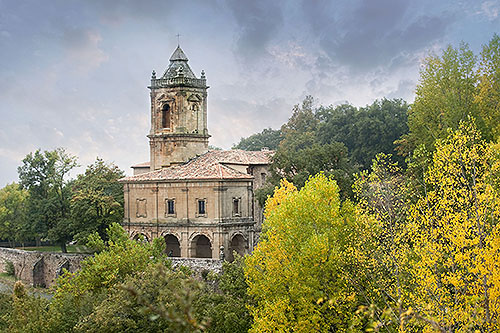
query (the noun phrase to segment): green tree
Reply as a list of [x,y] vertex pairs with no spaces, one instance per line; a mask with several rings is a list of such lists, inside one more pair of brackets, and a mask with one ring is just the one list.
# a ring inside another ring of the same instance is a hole
[[46,332],[47,327],[44,322],[47,315],[47,309],[48,301],[42,298],[28,295],[26,289],[21,281],[17,281],[14,286],[12,297],[12,305],[7,322],[8,324],[8,332],[16,333],[37,332]]
[[500,36],[495,33],[488,45],[484,45],[480,56],[479,73],[479,80],[478,91],[475,100],[478,106],[480,116],[485,124],[485,129],[483,134],[487,139],[496,140],[500,137],[500,49]]
[[477,58],[466,43],[462,43],[458,48],[454,48],[450,45],[446,48],[441,56],[431,55],[425,60],[423,68],[420,73],[420,80],[417,86],[415,102],[410,109],[408,117],[409,134],[399,143],[407,148],[407,154],[411,152],[422,143],[428,151],[433,152],[435,140],[446,138],[448,128],[457,129],[460,121],[472,117],[476,119],[482,132],[484,133],[484,124],[475,102],[476,88],[478,81],[478,76],[476,68]]
[[194,305],[196,312],[198,318],[208,318],[208,323],[207,332],[221,333],[226,332],[248,332],[252,323],[252,318],[247,308],[251,304],[251,300],[247,293],[248,286],[245,280],[244,271],[244,261],[243,257],[236,255],[233,262],[223,262],[221,274],[210,274],[211,278],[205,283],[202,292],[194,301]]
[[499,152],[482,140],[479,132],[473,125],[462,122],[456,131],[450,131],[447,138],[437,141],[432,163],[425,178],[430,190],[412,208],[411,216],[412,238],[414,245],[415,258],[411,272],[417,285],[412,294],[412,300],[415,304],[414,311],[437,329],[448,332],[467,332],[475,330],[483,332],[498,331],[500,327],[500,269],[498,264],[500,260],[500,197],[498,189]]
[[342,143],[334,142],[323,144],[317,139],[317,130],[320,123],[320,116],[314,108],[314,99],[308,95],[301,104],[294,106],[292,114],[288,122],[283,125],[281,129],[283,138],[272,160],[271,169],[271,176],[268,180],[269,185],[256,194],[258,198],[265,199],[279,183],[281,178],[285,178],[298,187],[302,187],[310,176],[322,171],[336,179],[341,189],[341,194],[343,198],[352,196],[351,185],[355,170],[350,163],[347,149]]
[[66,252],[66,243],[72,238],[72,234],[70,210],[71,189],[66,179],[70,170],[77,166],[76,157],[69,155],[62,147],[52,151],[42,151],[38,150],[33,153],[28,154],[23,160],[23,164],[18,169],[21,188],[27,189],[29,194],[28,205],[28,219],[31,221],[33,230],[39,237],[47,237],[54,242],[60,244],[62,252]]
[[144,270],[126,277],[124,283],[108,290],[109,295],[99,304],[95,308],[91,313],[76,324],[74,330],[76,332],[199,332],[205,331],[206,320],[197,318],[193,306],[194,300],[200,295],[202,288],[202,283],[193,278],[181,270],[175,271],[160,263],[148,265]]
[[97,232],[101,238],[106,238],[106,230],[111,224],[115,222],[119,223],[123,218],[123,186],[117,180],[124,177],[124,172],[115,165],[106,162],[98,158],[94,163],[88,166],[84,174],[79,174],[73,184],[73,195],[71,201],[71,208],[75,237],[80,242],[85,242],[90,234]]
[[364,324],[353,317],[360,305],[368,306],[375,301],[371,286],[371,277],[367,274],[374,262],[367,255],[371,252],[373,220],[360,216],[350,202],[341,203],[339,199],[339,188],[333,180],[321,174],[311,178],[299,192],[292,184],[284,180],[281,186],[266,203],[264,229],[261,241],[245,261],[245,273],[249,287],[249,293],[256,303],[250,307],[254,320],[251,332],[271,331],[290,332],[294,331],[309,332],[363,329]]
[[377,100],[370,105],[358,109],[348,104],[344,104],[334,107],[320,107],[316,113],[321,122],[317,131],[317,137],[321,143],[342,142],[347,147],[352,163],[357,164],[361,170],[369,169],[373,158],[379,153],[390,154],[395,161],[404,164],[403,158],[397,155],[395,141],[408,132],[407,120],[408,104],[400,99],[389,100],[385,99]]
[[298,187],[302,187],[310,176],[323,171],[328,175],[334,177],[340,186],[342,198],[352,197],[352,192],[351,187],[355,170],[349,162],[347,149],[342,143],[336,142],[322,145],[316,142],[314,136],[309,133],[302,133],[295,135],[290,135],[283,141],[273,158],[271,166],[272,177],[270,179],[273,185],[277,184],[280,178],[285,178]]
[[62,293],[68,292],[76,296],[90,292],[94,293],[114,286],[118,283],[123,282],[126,277],[133,274],[144,270],[154,252],[151,245],[136,241],[129,238],[127,233],[118,223],[112,223],[106,231],[108,240],[105,241],[95,232],[89,236],[88,246],[100,252],[82,262],[82,268],[77,272],[73,274],[67,273],[63,279],[58,284],[58,292]]
[[270,128],[266,128],[260,133],[254,134],[246,138],[241,138],[238,144],[234,145],[232,149],[240,149],[250,151],[258,151],[264,148],[267,148],[271,150],[277,150],[278,146],[281,141],[281,130],[274,130]]
[[75,326],[96,311],[97,307],[108,299],[117,287],[124,283],[130,278],[145,271],[147,267],[157,259],[154,255],[158,253],[155,248],[156,244],[143,243],[129,239],[127,232],[118,223],[112,223],[107,230],[107,241],[103,240],[96,231],[89,236],[88,246],[99,251],[95,255],[84,260],[81,265],[81,269],[74,273],[67,272],[58,279],[55,294],[50,305],[48,314],[46,319],[48,332],[71,332]]
[[8,240],[11,244],[12,247],[16,241],[24,242],[25,240],[29,239],[32,234],[30,234],[26,217],[26,203],[28,195],[27,191],[20,188],[19,184],[11,183],[0,190],[0,238]]

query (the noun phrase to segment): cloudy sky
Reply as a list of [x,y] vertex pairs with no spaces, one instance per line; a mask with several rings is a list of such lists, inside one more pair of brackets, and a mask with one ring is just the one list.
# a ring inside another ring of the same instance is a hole
[[323,105],[337,104],[346,101],[359,107],[383,97],[404,99],[412,103],[422,58],[432,52],[439,53],[448,44],[456,45],[465,40],[476,53],[500,28],[500,0],[415,0],[275,1],[211,0],[188,1],[146,0],[0,0],[0,187],[17,179],[17,168],[26,154],[37,149],[64,147],[78,158],[82,167],[92,163],[97,156],[115,163],[129,174],[129,165],[149,160],[149,149],[146,135],[149,130],[149,81],[152,69],[163,73],[177,44],[176,34],[181,34],[180,43],[197,75],[205,69],[209,86],[208,114],[211,144],[228,149],[240,139],[268,127],[277,128],[288,119],[293,105],[298,103],[307,95],[312,95]]

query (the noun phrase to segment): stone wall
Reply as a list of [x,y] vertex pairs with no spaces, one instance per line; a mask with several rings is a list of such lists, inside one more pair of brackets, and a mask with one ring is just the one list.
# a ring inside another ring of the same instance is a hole
[[43,252],[29,251],[7,248],[0,248],[0,272],[6,272],[7,262],[12,262],[14,266],[14,272],[16,277],[24,283],[31,286],[49,287],[53,285],[57,277],[62,274],[63,269],[74,272],[80,269],[82,260],[90,255],[80,254],[70,254]]
[[202,271],[209,270],[207,271],[212,271],[216,273],[220,273],[222,269],[222,260],[213,259],[191,258],[168,258],[172,261],[172,265],[174,268],[178,266],[185,266],[190,268],[195,274],[200,275]]

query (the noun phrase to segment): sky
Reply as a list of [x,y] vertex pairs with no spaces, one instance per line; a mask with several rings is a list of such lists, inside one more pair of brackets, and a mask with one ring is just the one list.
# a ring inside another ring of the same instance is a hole
[[228,150],[242,138],[261,131],[265,128],[279,128],[290,116],[293,105],[300,103],[308,95],[312,95],[318,105],[335,105],[346,102],[356,106],[365,106],[380,98],[401,98],[412,103],[423,59],[430,54],[440,54],[447,45],[458,46],[463,40],[477,53],[500,29],[500,0],[347,0],[343,1],[217,0],[172,1],[166,0],[0,0],[0,187],[17,180],[17,169],[26,155],[38,149],[49,150],[61,147],[77,157],[81,167],[74,171],[81,172],[98,157],[115,164],[131,175],[131,165],[149,160],[148,134],[150,105],[148,87],[152,70],[163,73],[178,42],[188,57],[190,66],[198,77],[204,69],[209,87],[208,98],[208,124],[211,144]]

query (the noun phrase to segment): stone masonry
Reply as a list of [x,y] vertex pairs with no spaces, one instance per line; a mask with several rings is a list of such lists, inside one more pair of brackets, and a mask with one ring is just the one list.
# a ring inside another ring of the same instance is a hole
[[7,263],[12,262],[14,266],[14,271],[16,278],[20,280],[27,285],[41,287],[49,287],[54,285],[56,278],[61,275],[64,268],[70,272],[75,272],[81,268],[81,261],[89,256],[82,254],[69,254],[29,251],[25,251],[16,249],[4,248],[0,248],[0,272],[6,272]]

